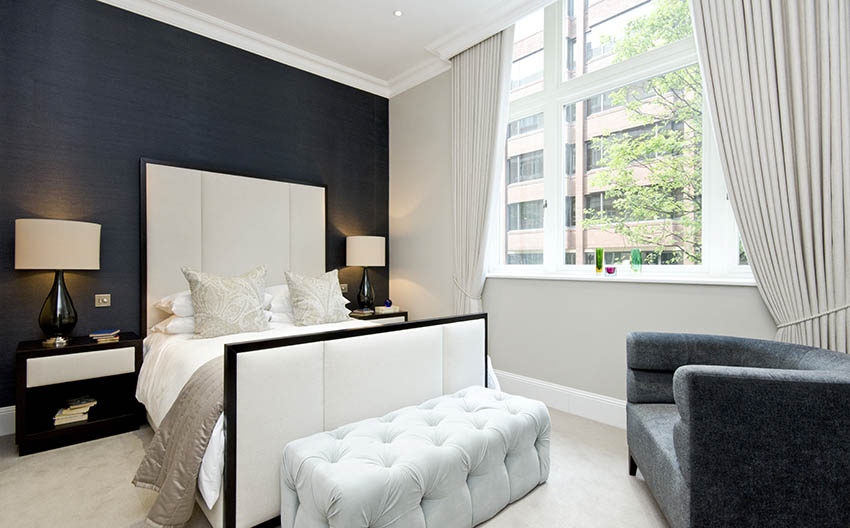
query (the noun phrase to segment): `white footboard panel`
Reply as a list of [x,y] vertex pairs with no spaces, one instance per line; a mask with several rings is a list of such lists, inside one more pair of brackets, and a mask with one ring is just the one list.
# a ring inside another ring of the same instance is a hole
[[277,520],[280,510],[279,467],[282,450],[289,441],[411,405],[473,385],[486,385],[487,322],[486,313],[466,316],[418,321],[289,337],[229,345],[225,346],[225,412],[226,436],[222,526],[229,528],[250,527]]

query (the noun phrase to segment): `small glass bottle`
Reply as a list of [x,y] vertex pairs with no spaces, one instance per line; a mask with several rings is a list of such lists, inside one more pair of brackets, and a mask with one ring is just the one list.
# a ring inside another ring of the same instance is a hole
[[596,273],[602,273],[604,264],[604,252],[603,248],[595,248],[595,267]]
[[631,270],[635,272],[640,272],[642,267],[642,255],[639,249],[631,249],[630,256],[630,260]]

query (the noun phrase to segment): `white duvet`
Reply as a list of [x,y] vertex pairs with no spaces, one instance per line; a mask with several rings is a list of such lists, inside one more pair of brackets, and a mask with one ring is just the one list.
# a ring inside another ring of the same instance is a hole
[[[237,334],[208,339],[197,339],[191,334],[172,335],[154,332],[144,340],[144,360],[140,371],[136,394],[137,399],[144,405],[154,427],[158,427],[186,383],[198,368],[210,360],[223,354],[225,344],[239,342],[321,332],[340,329],[374,325],[366,321],[351,320],[344,322],[302,327],[286,323],[271,323],[271,328],[263,332]],[[224,436],[223,417],[219,417],[204,455],[198,479],[198,488],[208,508],[212,509],[220,494],[224,463]]]

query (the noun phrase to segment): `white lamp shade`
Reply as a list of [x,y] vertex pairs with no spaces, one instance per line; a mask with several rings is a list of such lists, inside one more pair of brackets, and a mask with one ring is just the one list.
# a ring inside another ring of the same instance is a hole
[[52,270],[96,270],[100,268],[100,239],[101,225],[93,223],[50,219],[17,219],[15,223],[15,269]]
[[346,238],[346,266],[359,266],[380,267],[385,266],[385,237],[377,236],[352,236]]

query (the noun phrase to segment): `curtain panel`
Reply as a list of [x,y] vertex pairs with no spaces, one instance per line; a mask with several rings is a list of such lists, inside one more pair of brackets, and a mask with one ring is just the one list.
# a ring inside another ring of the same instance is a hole
[[846,0],[691,0],[697,46],[706,87],[707,100],[723,164],[729,197],[760,292],[777,325],[779,340],[848,352],[850,280],[850,79],[850,3]]
[[497,199],[497,187],[503,165],[507,123],[509,86],[513,41],[513,26],[452,57],[452,170],[453,280],[454,284],[453,307],[456,315],[483,311],[481,298],[485,281],[489,228]]

